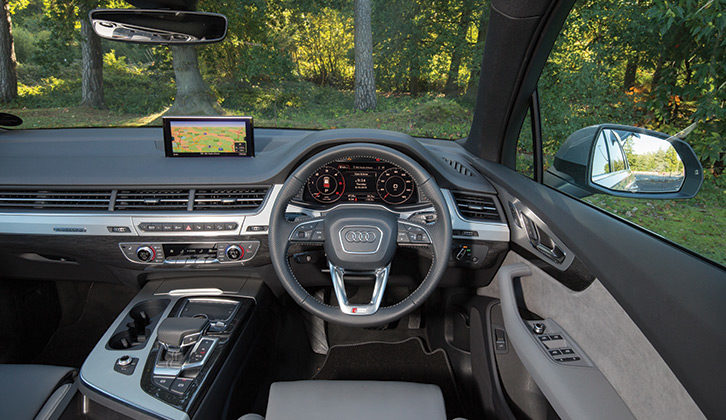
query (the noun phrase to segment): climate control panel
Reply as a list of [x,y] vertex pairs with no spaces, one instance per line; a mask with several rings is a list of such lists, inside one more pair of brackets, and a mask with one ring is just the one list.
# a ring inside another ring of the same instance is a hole
[[124,256],[132,262],[143,264],[178,264],[182,265],[243,263],[252,259],[256,254],[260,246],[260,241],[237,241],[235,242],[220,242],[212,243],[208,242],[194,243],[189,242],[179,243],[120,243],[119,246]]

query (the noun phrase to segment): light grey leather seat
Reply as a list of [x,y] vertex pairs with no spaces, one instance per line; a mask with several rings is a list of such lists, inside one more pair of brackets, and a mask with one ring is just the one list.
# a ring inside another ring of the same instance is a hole
[[[331,419],[364,420],[446,420],[446,415],[443,397],[438,386],[425,384],[382,381],[334,381],[312,380],[308,381],[280,382],[273,383],[270,390],[265,420],[308,420]],[[255,414],[244,415],[240,420],[260,420],[262,416]]]
[[60,416],[75,392],[75,386],[73,382],[75,375],[75,370],[71,368],[43,365],[0,364],[0,418],[17,420],[32,419],[56,419]]

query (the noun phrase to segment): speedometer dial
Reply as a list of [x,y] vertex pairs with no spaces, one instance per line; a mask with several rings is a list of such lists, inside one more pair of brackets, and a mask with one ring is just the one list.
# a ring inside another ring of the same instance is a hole
[[329,166],[324,166],[317,171],[309,178],[307,187],[312,197],[317,201],[321,203],[334,203],[342,197],[345,190],[345,181],[343,176],[339,170]]
[[377,182],[377,192],[380,198],[385,202],[393,205],[402,204],[409,200],[414,191],[414,182],[411,176],[403,169],[394,167],[388,169],[379,175]]

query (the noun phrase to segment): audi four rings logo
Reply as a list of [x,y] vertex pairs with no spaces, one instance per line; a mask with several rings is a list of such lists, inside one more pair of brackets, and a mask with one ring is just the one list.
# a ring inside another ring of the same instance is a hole
[[371,243],[375,241],[377,237],[375,231],[357,230],[348,230],[344,236],[346,241],[352,243]]

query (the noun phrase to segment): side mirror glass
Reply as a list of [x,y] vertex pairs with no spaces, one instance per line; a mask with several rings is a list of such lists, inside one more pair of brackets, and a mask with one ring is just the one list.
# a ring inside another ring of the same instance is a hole
[[545,183],[577,197],[582,197],[597,193],[628,197],[664,199],[681,198],[691,198],[696,195],[703,181],[703,172],[700,162],[690,146],[680,138],[649,130],[626,126],[612,125],[600,125],[585,128],[574,133],[563,143],[555,157],[554,165],[545,173]]
[[227,28],[227,18],[222,14],[201,12],[147,9],[95,9],[88,14],[93,30],[99,37],[115,41],[152,44],[182,44],[189,45],[219,42],[226,38]]

